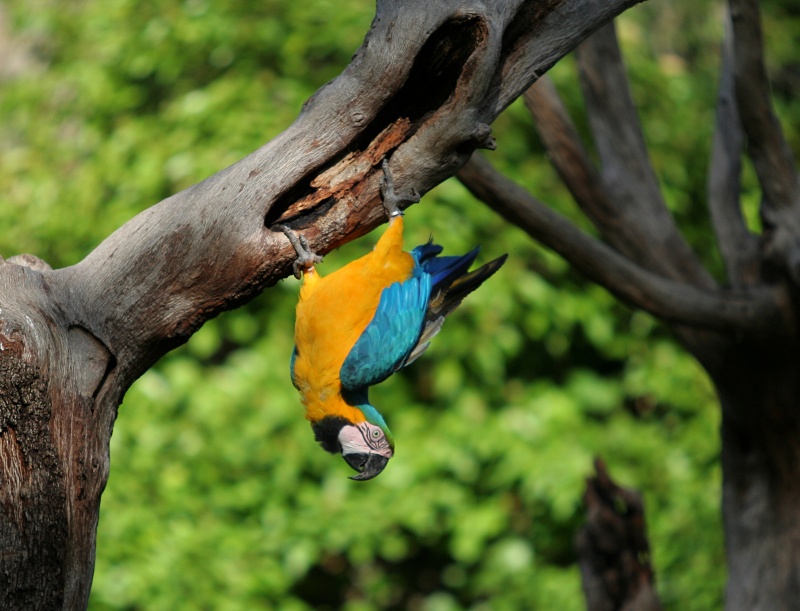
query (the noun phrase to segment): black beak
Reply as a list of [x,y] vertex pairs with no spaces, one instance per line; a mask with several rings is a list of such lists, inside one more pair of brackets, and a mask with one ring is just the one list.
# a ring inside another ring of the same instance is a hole
[[350,477],[350,479],[360,481],[365,481],[373,478],[380,474],[384,469],[389,459],[381,455],[372,453],[368,454],[361,453],[345,454],[343,457],[348,464],[355,470],[359,472],[358,475]]

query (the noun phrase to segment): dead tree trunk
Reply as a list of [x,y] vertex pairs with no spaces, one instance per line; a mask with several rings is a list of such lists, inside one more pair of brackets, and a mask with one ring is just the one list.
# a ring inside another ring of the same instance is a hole
[[[593,165],[552,85],[543,78],[524,95],[556,169],[603,241],[588,236],[494,170],[477,156],[458,174],[465,184],[499,213],[560,254],[592,280],[604,286],[626,303],[660,317],[708,372],[715,384],[722,408],[723,515],[729,571],[725,608],[732,610],[796,609],[800,598],[800,352],[798,292],[800,288],[800,184],[793,159],[771,107],[763,57],[758,6],[755,0],[731,0],[717,109],[717,121],[708,180],[708,206],[718,245],[726,266],[728,285],[723,287],[710,276],[682,236],[665,205],[647,155],[612,26],[603,28],[578,48],[578,68],[601,167]],[[762,235],[753,235],[744,223],[739,200],[740,160],[745,144],[762,188]]]
[[650,549],[646,530],[643,499],[637,491],[621,487],[612,480],[604,464],[600,459],[595,459],[596,475],[587,479],[584,501],[586,508],[586,522],[576,536],[576,540],[583,585],[588,611],[660,611],[662,607],[655,591],[654,576],[650,559]]
[[248,300],[289,273],[293,251],[283,234],[270,229],[279,221],[303,233],[315,249],[323,253],[374,228],[384,217],[377,195],[381,160],[389,157],[396,180],[425,192],[461,168],[476,147],[492,145],[488,124],[546,70],[592,32],[637,0],[528,0],[440,0],[378,0],[376,19],[351,64],[307,102],[299,117],[283,134],[236,164],[150,208],[120,228],[77,265],[56,271],[31,256],[0,262],[0,609],[85,609],[92,579],[99,502],[109,471],[108,445],[118,406],[130,384],[166,352],[186,341],[205,321]]

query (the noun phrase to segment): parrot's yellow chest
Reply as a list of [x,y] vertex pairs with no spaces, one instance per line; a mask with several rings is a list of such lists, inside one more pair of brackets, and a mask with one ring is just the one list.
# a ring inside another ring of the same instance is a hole
[[340,370],[348,354],[374,316],[383,290],[391,284],[407,280],[411,275],[414,264],[413,257],[402,250],[402,217],[392,220],[373,251],[325,277],[313,270],[305,274],[296,313],[294,381],[301,393],[306,409],[306,417],[313,422],[327,416],[343,416],[354,422],[364,421],[364,417],[359,410],[346,404],[341,397]]

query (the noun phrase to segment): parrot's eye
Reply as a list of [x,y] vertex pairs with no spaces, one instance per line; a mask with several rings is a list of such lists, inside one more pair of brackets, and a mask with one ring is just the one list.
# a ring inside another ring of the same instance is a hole
[[381,431],[377,429],[374,429],[371,434],[372,434],[373,439],[379,439],[382,435]]

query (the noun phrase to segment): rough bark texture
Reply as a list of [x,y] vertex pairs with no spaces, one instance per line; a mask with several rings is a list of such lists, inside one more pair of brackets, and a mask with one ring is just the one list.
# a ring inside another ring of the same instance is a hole
[[270,229],[279,221],[302,233],[321,254],[371,230],[385,219],[378,195],[381,159],[388,158],[399,189],[409,182],[423,193],[457,171],[477,147],[492,147],[490,122],[546,70],[593,31],[637,1],[546,0],[497,0],[487,3],[474,0],[379,0],[371,29],[348,67],[307,102],[298,118],[284,133],[236,164],[143,212],[119,229],[76,266],[55,271],[33,257],[17,257],[0,263],[0,609],[85,609],[92,578],[99,501],[109,470],[108,444],[118,405],[129,385],[166,352],[186,341],[205,321],[248,300],[289,274],[294,253],[283,233]]
[[646,531],[644,505],[641,496],[637,491],[619,486],[611,478],[603,462],[598,459],[595,463],[596,475],[588,479],[584,499],[586,510],[586,523],[575,538],[588,611],[658,611],[662,608],[654,587],[655,578],[650,561],[650,548]]
[[[647,311],[662,319],[708,372],[716,386],[722,409],[723,516],[729,572],[725,608],[738,611],[794,609],[800,600],[800,411],[800,346],[797,297],[800,279],[800,184],[793,159],[771,105],[762,49],[758,4],[753,0],[731,0],[721,73],[716,125],[708,182],[709,213],[728,274],[728,286],[722,286],[708,274],[681,235],[662,199],[628,90],[612,24],[601,29],[577,49],[580,75],[600,167],[595,167],[551,84],[543,78],[524,94],[552,162],[603,241],[586,234],[491,168],[480,156],[475,156],[458,174],[470,190],[499,213],[566,258],[577,269],[633,307]],[[738,195],[744,139],[763,192],[761,211],[763,235],[753,236],[744,223]],[[602,589],[603,580],[593,580],[586,592]]]

